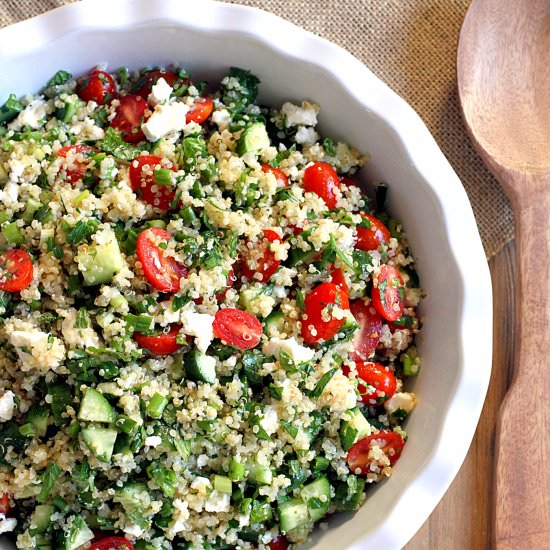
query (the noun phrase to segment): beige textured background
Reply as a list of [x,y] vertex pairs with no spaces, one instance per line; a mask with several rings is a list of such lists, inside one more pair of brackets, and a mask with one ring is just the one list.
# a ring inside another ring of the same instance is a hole
[[[484,166],[474,151],[464,131],[458,105],[455,71],[456,48],[461,24],[470,0],[239,0],[230,2],[263,8],[287,19],[346,48],[360,59],[374,72],[410,103],[424,120],[463,183],[471,201],[487,256],[492,258],[513,236],[513,217],[510,204],[499,185]],[[0,26],[4,26],[72,2],[73,0],[0,0]]]

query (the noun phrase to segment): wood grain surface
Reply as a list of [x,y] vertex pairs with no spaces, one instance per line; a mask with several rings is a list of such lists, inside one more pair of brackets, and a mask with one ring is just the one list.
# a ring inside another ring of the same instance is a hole
[[504,247],[489,263],[493,286],[494,308],[493,367],[488,393],[475,436],[464,464],[445,496],[430,517],[407,546],[405,550],[487,550],[493,548],[491,539],[492,503],[494,480],[494,438],[498,411],[510,382],[514,354],[513,335],[514,315],[515,247],[513,241]]

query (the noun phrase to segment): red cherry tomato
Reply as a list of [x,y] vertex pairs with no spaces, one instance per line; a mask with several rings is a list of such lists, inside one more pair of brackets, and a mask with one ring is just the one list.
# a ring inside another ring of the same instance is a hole
[[316,344],[320,342],[329,340],[336,335],[345,322],[345,318],[335,318],[331,316],[331,310],[336,304],[341,309],[345,310],[349,309],[349,303],[347,294],[334,283],[325,282],[319,285],[306,295],[304,302],[305,307],[302,322],[301,334],[307,344]]
[[150,93],[151,93],[153,85],[155,85],[160,78],[162,78],[174,89],[185,84],[189,84],[189,80],[185,78],[179,78],[175,72],[162,70],[153,70],[146,72],[139,81],[134,89],[136,94],[140,96],[145,100],[147,100]]
[[133,333],[133,338],[140,347],[148,349],[151,352],[156,355],[167,355],[177,351],[183,347],[177,344],[177,337],[180,331],[181,327],[177,325],[173,325],[167,333],[155,335],[147,335],[137,332]]
[[194,122],[198,124],[201,124],[206,121],[211,114],[213,109],[213,100],[209,97],[198,97],[187,113],[186,118],[186,123]]
[[0,290],[7,292],[18,292],[23,290],[29,286],[33,278],[34,272],[32,261],[28,253],[20,249],[11,249],[0,255]]
[[134,546],[128,539],[121,537],[108,537],[95,541],[94,540],[88,550],[134,550]]
[[266,173],[270,173],[274,175],[276,179],[278,188],[281,188],[289,186],[289,182],[287,177],[285,173],[281,169],[273,167],[266,163],[261,165],[262,172]]
[[357,240],[355,248],[365,251],[376,250],[382,244],[389,242],[391,235],[390,231],[387,228],[380,220],[368,214],[360,214],[366,219],[370,225],[370,228],[357,227]]
[[155,178],[155,168],[165,168],[176,172],[176,168],[168,161],[160,157],[151,155],[142,155],[131,161],[129,173],[131,186],[138,196],[149,204],[163,210],[169,210],[175,197],[174,187],[157,184]]
[[262,333],[262,326],[259,320],[253,315],[245,311],[231,308],[218,309],[213,324],[213,332],[215,337],[220,339],[230,345],[238,348],[242,350],[251,349],[257,346],[260,340]]
[[132,94],[128,94],[119,98],[120,103],[116,109],[114,117],[111,122],[112,127],[120,131],[123,139],[129,143],[136,143],[144,139],[144,135],[141,129],[142,122],[147,118],[148,108],[148,104],[142,97]]
[[82,179],[88,167],[90,155],[95,151],[92,147],[81,144],[63,146],[55,154],[55,155],[64,159],[63,166],[65,173],[66,180],[70,183],[73,184]]
[[348,453],[347,458],[348,466],[353,473],[359,473],[365,475],[370,472],[370,464],[372,461],[368,456],[373,444],[381,448],[388,458],[391,465],[395,464],[401,454],[405,442],[399,434],[389,430],[383,430],[378,433],[369,435],[365,438],[360,440],[353,445]]
[[180,279],[187,276],[188,272],[187,268],[176,261],[174,257],[166,255],[163,250],[159,246],[160,243],[169,241],[173,238],[168,232],[161,228],[156,227],[152,227],[140,233],[137,240],[136,249],[138,258],[141,263],[145,276],[150,284],[162,292],[177,292],[180,287]]
[[100,70],[94,70],[78,80],[76,91],[80,98],[85,101],[93,101],[101,105],[108,103],[116,96],[116,85],[112,76],[107,72]]
[[403,314],[404,304],[404,284],[401,276],[399,272],[395,267],[385,264],[380,269],[378,275],[374,278],[371,298],[374,306],[380,315],[389,321],[395,321]]
[[381,335],[383,322],[381,317],[372,305],[366,305],[363,300],[355,300],[350,305],[350,310],[359,326],[359,329],[354,338],[353,343],[354,347],[353,358],[361,359],[370,357],[372,353],[377,348]]
[[365,362],[360,360],[356,360],[356,366],[358,378],[365,382],[369,387],[359,384],[358,387],[363,402],[370,405],[376,405],[382,403],[393,396],[395,392],[397,383],[396,378],[393,372],[377,362]]
[[279,536],[268,543],[270,550],[287,550],[289,546],[289,543],[285,537],[281,536]]
[[[263,247],[264,251],[262,256],[258,259],[244,259],[241,266],[242,273],[248,280],[253,281],[267,282],[270,278],[277,270],[281,262],[275,259],[275,254],[269,248],[269,243],[274,242],[283,242],[278,233],[266,228],[263,232],[263,238],[262,242],[259,246]],[[255,246],[254,251],[257,252],[258,250]]]
[[306,191],[315,193],[322,198],[329,209],[333,209],[336,207],[338,195],[337,190],[341,188],[341,183],[333,167],[326,163],[320,162],[316,162],[304,170],[303,186]]
[[331,271],[331,282],[340,288],[344,292],[349,295],[349,291],[344,274],[343,270],[341,268],[337,268],[332,264]]
[[9,503],[9,497],[7,493],[5,493],[0,496],[0,514],[3,514],[5,517],[8,513],[10,508]]

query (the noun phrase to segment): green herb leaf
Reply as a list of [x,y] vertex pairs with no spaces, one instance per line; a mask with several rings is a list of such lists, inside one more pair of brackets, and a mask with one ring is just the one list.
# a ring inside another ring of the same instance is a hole
[[120,132],[111,127],[106,130],[104,138],[99,144],[99,148],[103,151],[111,154],[117,158],[124,161],[131,161],[140,155],[143,149],[125,142],[122,138]]
[[56,481],[58,479],[62,472],[60,468],[56,462],[50,462],[46,469],[41,477],[41,487],[40,492],[37,498],[38,502],[45,502],[53,489]]

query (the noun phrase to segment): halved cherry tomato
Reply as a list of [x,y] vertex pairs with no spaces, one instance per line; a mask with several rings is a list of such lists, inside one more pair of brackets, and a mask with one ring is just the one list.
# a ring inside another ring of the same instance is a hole
[[359,384],[358,387],[363,402],[370,405],[376,405],[382,403],[394,395],[396,388],[396,378],[393,372],[379,363],[366,361],[356,360],[356,366],[358,378],[365,382],[369,387]]
[[144,139],[144,135],[141,129],[142,122],[146,119],[148,111],[148,104],[142,97],[132,94],[127,94],[119,98],[120,103],[116,109],[114,117],[111,122],[112,127],[120,131],[123,139],[129,143],[136,143]]
[[131,186],[138,196],[149,204],[163,210],[169,210],[175,197],[174,187],[157,184],[155,178],[155,168],[165,168],[176,172],[176,168],[167,160],[157,156],[151,155],[142,155],[131,161],[129,173]]
[[7,515],[10,509],[9,502],[9,497],[7,493],[5,493],[0,496],[0,514],[2,514],[5,516]]
[[270,550],[287,550],[289,546],[289,542],[288,541],[285,537],[281,536],[279,536],[268,543]]
[[325,282],[320,284],[307,294],[304,301],[305,307],[302,320],[301,334],[307,344],[316,344],[321,341],[328,341],[336,335],[345,322],[345,317],[340,318],[332,317],[331,312],[335,305],[344,310],[349,309],[349,303],[347,294],[334,283]]
[[303,186],[306,191],[315,193],[322,198],[329,209],[333,209],[336,207],[338,195],[337,190],[341,188],[341,183],[336,172],[332,166],[323,162],[316,162],[305,169],[303,179]]
[[331,267],[331,282],[333,283],[341,289],[347,294],[349,295],[349,291],[343,270],[340,268],[336,268],[333,264]]
[[350,310],[359,326],[359,329],[355,336],[353,341],[354,351],[352,355],[354,359],[369,358],[377,347],[381,336],[383,322],[381,317],[372,305],[366,305],[363,300],[355,300],[350,305]]
[[289,182],[287,177],[285,173],[280,169],[272,166],[266,163],[261,165],[262,172],[266,173],[270,173],[274,175],[276,179],[278,188],[281,188],[289,186]]
[[78,80],[76,91],[80,98],[85,101],[94,101],[100,105],[108,103],[116,96],[116,85],[112,76],[107,72],[100,70],[94,70]]
[[93,147],[81,144],[75,144],[62,147],[55,154],[55,155],[64,159],[63,168],[65,175],[67,181],[72,184],[82,179],[87,169],[89,162],[89,158],[94,151]]
[[[263,247],[263,255],[258,259],[251,260],[246,258],[243,261],[241,266],[242,274],[250,281],[254,281],[267,282],[270,278],[277,270],[281,262],[275,259],[275,254],[269,249],[269,243],[276,242],[283,242],[278,233],[266,228],[263,232],[263,239],[259,247]],[[256,253],[258,248],[254,248]]]
[[212,112],[213,108],[213,102],[212,98],[208,97],[198,97],[187,113],[186,118],[186,123],[194,122],[198,124],[201,124],[208,119]]
[[252,349],[258,345],[262,334],[262,326],[259,320],[253,315],[245,311],[232,308],[219,309],[216,314],[213,324],[213,332],[215,337],[220,339],[230,345],[238,348],[242,350]]
[[395,267],[385,264],[380,269],[377,276],[374,277],[371,298],[374,306],[380,315],[389,321],[395,321],[403,314],[404,304],[404,285],[403,280],[399,272]]
[[139,346],[147,349],[151,352],[157,355],[167,355],[177,351],[183,347],[177,344],[177,337],[181,329],[181,327],[177,325],[171,325],[169,332],[156,335],[147,335],[137,332],[133,333],[133,338]]
[[372,461],[368,455],[373,445],[380,447],[389,459],[390,465],[394,465],[400,456],[405,443],[402,437],[398,434],[390,430],[384,430],[360,440],[353,445],[348,453],[347,458],[348,466],[353,473],[359,473],[365,475],[370,472],[370,464]]
[[186,78],[180,78],[175,72],[162,70],[152,70],[144,74],[132,91],[136,94],[140,96],[145,100],[147,100],[150,93],[151,93],[153,85],[155,85],[160,78],[163,78],[173,89],[185,84],[189,84],[190,81]]
[[136,249],[138,258],[141,263],[146,278],[153,286],[162,292],[177,292],[180,287],[180,279],[187,276],[188,272],[187,268],[183,265],[177,262],[174,257],[166,255],[163,250],[159,246],[160,243],[169,241],[173,238],[168,232],[161,228],[156,227],[152,227],[140,233],[137,240]]
[[360,215],[367,220],[366,224],[370,225],[371,228],[357,227],[357,240],[355,248],[365,251],[369,251],[378,249],[380,245],[389,242],[391,235],[390,231],[387,228],[382,222],[373,216],[364,213]]
[[18,292],[23,290],[29,286],[33,278],[34,272],[32,261],[28,253],[20,249],[11,249],[0,255],[0,290],[8,292]]

